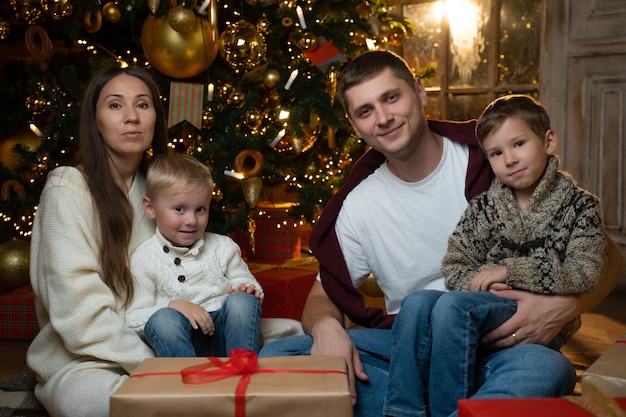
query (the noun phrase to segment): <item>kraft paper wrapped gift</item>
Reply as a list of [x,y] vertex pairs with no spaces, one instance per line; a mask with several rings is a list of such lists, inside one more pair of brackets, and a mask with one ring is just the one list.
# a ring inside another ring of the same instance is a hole
[[[458,408],[458,417],[569,417],[593,417],[597,415],[587,411],[587,404],[576,405],[573,401],[577,400],[573,398],[571,402],[565,398],[530,398],[526,399],[478,399],[460,400]],[[615,398],[616,406],[626,410],[626,398]],[[609,416],[617,416],[616,411],[612,410],[609,414],[602,414]],[[593,405],[588,406],[596,411],[600,409]]]
[[[313,417],[352,417],[352,406],[347,379],[345,360],[339,356],[291,356],[285,357],[259,358],[255,369],[249,373],[227,376],[222,379],[206,382],[211,376],[209,372],[224,372],[229,369],[228,358],[156,358],[146,359],[120,388],[110,397],[110,417],[198,416],[241,417],[280,417],[284,416]],[[216,361],[223,362],[223,368],[211,366]],[[207,367],[205,370],[189,369]],[[183,383],[183,374],[187,381]],[[231,359],[237,354],[231,354]]]
[[626,335],[622,335],[615,343],[611,345],[603,355],[599,358],[583,373],[581,384],[583,396],[587,395],[589,390],[589,384],[592,383],[606,395],[613,397],[626,397]]

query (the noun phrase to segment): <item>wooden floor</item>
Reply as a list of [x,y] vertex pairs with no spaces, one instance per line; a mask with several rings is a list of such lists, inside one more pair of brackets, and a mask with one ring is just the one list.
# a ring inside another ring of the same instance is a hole
[[[569,356],[580,371],[585,367],[594,362],[613,342],[626,333],[626,290],[616,290],[591,311],[583,315],[583,324],[581,330],[564,347],[562,351]],[[9,376],[28,371],[25,358],[29,342],[11,342],[5,341],[0,343],[0,380],[4,380]]]

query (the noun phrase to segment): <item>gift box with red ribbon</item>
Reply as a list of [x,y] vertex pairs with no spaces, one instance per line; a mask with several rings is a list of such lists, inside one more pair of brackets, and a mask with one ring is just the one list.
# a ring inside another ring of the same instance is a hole
[[345,361],[341,356],[300,356],[261,358],[249,350],[234,349],[229,358],[147,358],[110,398],[110,417],[198,416],[243,417],[285,417],[289,416],[308,417],[352,417],[352,407]]

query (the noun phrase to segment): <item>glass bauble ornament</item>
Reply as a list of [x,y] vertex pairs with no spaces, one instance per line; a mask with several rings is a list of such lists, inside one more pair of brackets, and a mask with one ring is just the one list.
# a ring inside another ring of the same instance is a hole
[[193,11],[182,6],[178,5],[169,10],[168,17],[168,22],[173,29],[178,32],[183,34],[192,32],[196,25],[196,17]]
[[122,12],[119,6],[116,2],[111,1],[104,4],[102,11],[103,19],[111,23],[118,23],[122,16]]
[[278,70],[271,68],[264,73],[263,82],[266,87],[271,88],[275,87],[280,81],[281,78],[280,73]]
[[300,48],[305,51],[313,51],[319,46],[318,37],[310,32],[305,32],[298,42]]
[[0,244],[0,294],[22,286],[28,285],[30,281],[29,276],[30,245],[28,241],[18,239],[14,239]]
[[221,35],[219,45],[219,52],[229,65],[235,69],[243,69],[248,70],[258,65],[265,58],[266,50],[265,40],[255,26],[245,21],[239,21],[228,26]]
[[219,44],[219,37],[217,21],[217,10],[216,1],[212,1],[209,10],[210,19],[197,18],[193,31],[184,34],[176,31],[171,27],[167,20],[158,18],[151,15],[146,18],[143,25],[141,41],[144,52],[150,64],[165,75],[175,78],[190,78],[201,73],[212,64],[218,52]]

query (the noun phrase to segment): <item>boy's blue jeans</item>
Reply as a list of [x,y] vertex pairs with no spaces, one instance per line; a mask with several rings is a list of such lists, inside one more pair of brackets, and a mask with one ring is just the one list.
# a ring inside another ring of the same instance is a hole
[[203,334],[200,329],[193,329],[189,321],[183,314],[172,308],[163,308],[155,312],[150,318],[144,327],[145,336],[148,342],[158,357],[187,357],[206,356],[227,357],[233,348],[246,348],[258,353],[260,346],[260,324],[261,308],[258,300],[254,295],[238,291],[230,294],[226,299],[221,309],[210,313],[214,323],[215,331],[211,336]]
[[[348,334],[357,348],[368,378],[367,382],[357,381],[357,403],[354,408],[354,417],[379,417],[388,412],[393,416],[429,416],[425,398],[431,356],[429,346],[431,341],[420,336],[419,329],[428,326],[432,310],[441,292],[423,290],[407,296],[393,325],[393,332],[403,337],[392,342],[392,330],[372,329],[348,330]],[[525,344],[494,352],[489,352],[479,355],[476,366],[475,384],[478,389],[471,398],[503,398],[558,397],[572,392],[576,379],[574,367],[561,353],[544,346]],[[310,336],[293,336],[272,342],[261,349],[260,356],[309,355],[313,341]],[[391,396],[392,407],[385,407],[387,386],[398,393],[396,398],[414,398],[418,402],[405,414],[402,408],[394,406]],[[446,379],[450,375],[433,375],[438,390],[451,387]],[[456,416],[456,406],[450,416]]]
[[[550,397],[570,394],[575,384],[575,371],[572,364],[558,351],[539,345],[523,345],[497,351],[490,351],[480,347],[480,337],[504,322],[516,312],[517,306],[516,302],[488,292],[459,292],[419,291],[408,296],[401,306],[401,312],[395,320],[392,331],[392,356],[387,396],[385,400],[384,415],[393,416],[420,416],[443,417],[456,415],[457,401],[464,398],[499,398]],[[391,382],[396,380],[413,381],[404,385]],[[556,339],[551,345],[560,345]]]

